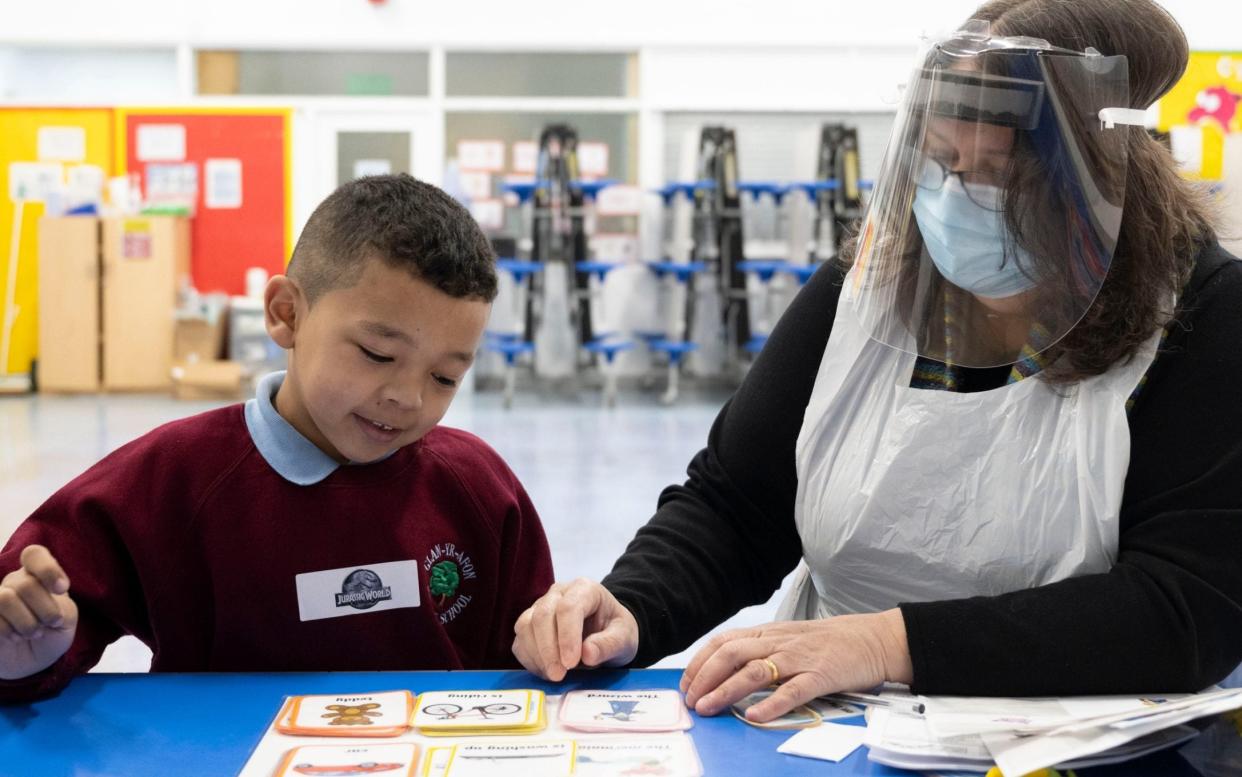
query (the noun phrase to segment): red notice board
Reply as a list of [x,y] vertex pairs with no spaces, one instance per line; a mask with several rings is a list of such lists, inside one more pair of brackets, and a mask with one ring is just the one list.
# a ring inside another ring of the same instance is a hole
[[291,228],[290,111],[286,109],[171,108],[167,109],[117,109],[117,170],[140,174],[144,192],[148,191],[147,171],[150,165],[193,165],[198,178],[195,214],[191,224],[191,259],[194,284],[200,292],[244,293],[244,274],[249,267],[263,267],[270,274],[282,273],[291,250]]

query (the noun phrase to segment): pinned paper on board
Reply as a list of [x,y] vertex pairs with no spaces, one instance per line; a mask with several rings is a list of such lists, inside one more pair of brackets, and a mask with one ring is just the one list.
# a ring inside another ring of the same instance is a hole
[[492,176],[489,172],[475,171],[462,171],[459,175],[462,190],[473,200],[485,200],[493,197]]
[[161,161],[184,161],[186,154],[186,127],[181,124],[141,124],[136,127],[137,160],[146,162]]
[[368,176],[387,175],[392,174],[392,165],[391,160],[375,158],[377,159],[358,159],[353,162],[353,174],[355,179]]
[[578,144],[577,152],[579,171],[580,175],[585,178],[595,178],[607,175],[609,167],[609,145],[601,142],[583,142]]
[[470,204],[470,212],[480,227],[486,230],[496,230],[504,227],[504,204],[500,198],[475,200]]
[[204,173],[205,183],[204,204],[206,208],[221,209],[236,209],[242,207],[243,197],[242,162],[238,159],[208,159],[204,161]]
[[40,161],[81,162],[86,158],[86,132],[84,127],[74,126],[43,126],[37,130],[37,153]]
[[504,143],[499,140],[460,140],[457,146],[457,158],[460,171],[502,172],[504,168]]
[[14,162],[9,165],[9,197],[13,202],[46,201],[50,195],[60,191],[63,186],[64,168],[59,162]]
[[132,219],[127,219],[123,222],[121,237],[121,258],[128,260],[150,259],[152,255],[152,236],[150,222],[146,220]]
[[198,169],[194,163],[153,163],[147,165],[145,177],[146,189],[146,198],[149,204],[170,205],[183,205],[192,208],[198,197]]
[[538,144],[532,141],[519,141],[512,144],[512,172],[516,173],[533,175],[537,172],[538,152]]

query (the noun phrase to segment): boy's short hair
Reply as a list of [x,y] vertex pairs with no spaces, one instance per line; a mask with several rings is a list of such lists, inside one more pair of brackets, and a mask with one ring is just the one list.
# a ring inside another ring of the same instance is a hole
[[312,304],[325,292],[355,284],[368,260],[377,257],[391,267],[404,269],[453,297],[481,299],[491,303],[497,293],[494,250],[469,212],[441,189],[403,174],[362,177],[340,186],[315,209],[301,233],[286,272],[298,283]]

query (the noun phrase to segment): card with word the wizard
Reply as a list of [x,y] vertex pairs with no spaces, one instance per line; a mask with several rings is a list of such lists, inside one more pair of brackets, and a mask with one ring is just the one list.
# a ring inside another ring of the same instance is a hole
[[693,724],[680,693],[674,690],[657,689],[653,690],[576,690],[565,694],[560,703],[558,721],[564,727],[580,731],[599,732],[617,731],[650,732],[676,731],[689,729]]
[[387,777],[416,777],[419,761],[419,746],[413,742],[369,745],[324,745],[299,747],[288,751],[273,777],[307,777],[311,775],[358,775],[381,774]]
[[423,735],[432,736],[533,733],[546,727],[545,699],[542,691],[524,689],[493,691],[454,691],[426,692],[418,696],[413,724]]
[[408,690],[342,695],[310,695],[289,697],[276,720],[276,730],[285,734],[305,736],[381,737],[396,736],[408,730],[414,709],[414,697]]

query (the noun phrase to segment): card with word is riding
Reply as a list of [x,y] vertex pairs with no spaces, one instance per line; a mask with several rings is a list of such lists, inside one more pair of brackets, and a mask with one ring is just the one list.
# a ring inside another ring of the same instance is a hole
[[273,777],[306,777],[310,775],[358,775],[381,774],[393,777],[416,777],[419,760],[419,746],[413,743],[393,743],[370,745],[326,745],[298,747],[288,751]]
[[537,732],[546,728],[545,701],[543,691],[524,689],[522,690],[425,692],[418,697],[413,724],[422,734],[429,736],[450,736],[496,734],[521,734]]
[[408,730],[414,709],[414,697],[408,690],[345,695],[310,695],[289,697],[277,718],[275,729],[283,734],[311,736],[378,737],[398,736]]
[[658,690],[576,690],[565,694],[561,701],[558,717],[559,724],[567,728],[587,732],[629,731],[634,732],[660,732],[688,730],[693,724],[679,691],[662,689]]

